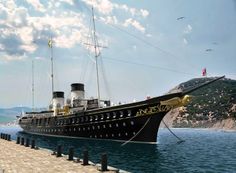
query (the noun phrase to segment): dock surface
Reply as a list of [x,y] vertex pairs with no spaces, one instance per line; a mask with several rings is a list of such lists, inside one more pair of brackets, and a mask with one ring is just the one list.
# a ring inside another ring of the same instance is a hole
[[[7,141],[0,138],[0,173],[4,172],[5,173],[56,173],[54,172],[61,173],[101,173],[95,165],[89,165],[85,166],[81,165],[81,162],[77,163],[72,161],[68,161],[66,157],[57,157],[51,154],[50,150],[42,149],[37,150],[26,147],[22,145],[18,145],[13,141]],[[105,171],[108,172],[116,172],[114,171]]]

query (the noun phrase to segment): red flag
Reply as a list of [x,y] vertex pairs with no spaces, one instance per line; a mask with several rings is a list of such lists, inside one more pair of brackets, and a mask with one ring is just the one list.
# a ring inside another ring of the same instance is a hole
[[202,71],[202,76],[206,76],[207,75],[206,68],[203,68]]

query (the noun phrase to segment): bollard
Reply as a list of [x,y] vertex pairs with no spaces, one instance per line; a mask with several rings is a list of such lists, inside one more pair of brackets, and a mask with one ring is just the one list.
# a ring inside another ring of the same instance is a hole
[[31,140],[31,149],[34,149],[35,147],[35,140],[33,140],[35,139]]
[[3,134],[1,132],[1,140],[3,138]]
[[22,136],[21,141],[21,145],[24,145],[24,138]]
[[57,153],[56,157],[62,157],[62,147],[63,146],[59,145],[57,147]]
[[4,134],[3,139],[6,140],[7,140],[7,134]]
[[10,141],[11,141],[11,135],[9,133],[7,136],[7,140]]
[[73,160],[74,150],[74,148],[72,147],[70,148],[69,149],[68,159],[69,161]]
[[17,137],[17,139],[16,144],[20,144],[20,137]]
[[88,150],[86,148],[83,152],[83,161],[82,165],[88,165]]
[[107,171],[107,154],[105,153],[104,152],[101,156],[101,171]]
[[30,142],[28,138],[26,140],[25,147],[29,147],[29,144]]

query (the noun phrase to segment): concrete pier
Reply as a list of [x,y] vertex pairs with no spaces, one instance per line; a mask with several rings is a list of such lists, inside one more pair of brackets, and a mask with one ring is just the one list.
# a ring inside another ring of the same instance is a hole
[[[84,162],[74,162],[68,161],[68,157],[62,156],[64,157],[57,157],[51,154],[50,150],[42,149],[36,150],[29,147],[25,147],[24,145],[19,145],[14,141],[9,141],[0,139],[0,172],[9,173],[43,173],[41,172],[53,173],[57,172],[58,173],[99,173],[98,167],[92,164],[84,166],[81,164]],[[119,172],[119,170],[115,170],[105,171],[109,173]]]

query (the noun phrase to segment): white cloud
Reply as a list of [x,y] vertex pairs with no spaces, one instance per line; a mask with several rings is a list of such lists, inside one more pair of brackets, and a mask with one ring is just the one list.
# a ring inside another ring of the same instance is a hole
[[187,42],[186,38],[183,38],[183,42],[186,46],[188,44],[188,40]]
[[143,17],[147,17],[149,14],[149,12],[147,10],[143,9],[140,10],[140,11]]
[[81,0],[84,2],[88,5],[92,6],[96,9],[101,13],[104,14],[110,14],[112,12],[113,8],[113,4],[108,0]]
[[44,4],[41,4],[39,0],[26,0],[27,2],[28,3],[32,5],[36,11],[45,12],[46,10],[43,5]]
[[183,32],[186,34],[188,34],[192,32],[192,27],[189,23],[185,28]]
[[0,61],[6,63],[10,61],[21,61],[26,59],[27,57],[25,54],[21,56],[17,55],[10,55],[4,54],[6,55],[1,55],[0,57]]
[[137,21],[131,18],[127,19],[126,19],[123,25],[123,26],[127,27],[131,25],[132,26],[138,30],[144,33],[145,32],[145,28]]
[[117,20],[116,16],[108,16],[104,17],[100,17],[100,20],[107,24],[118,24],[118,20]]
[[74,4],[73,0],[61,0],[59,1],[64,2],[70,4],[70,5],[74,5]]

